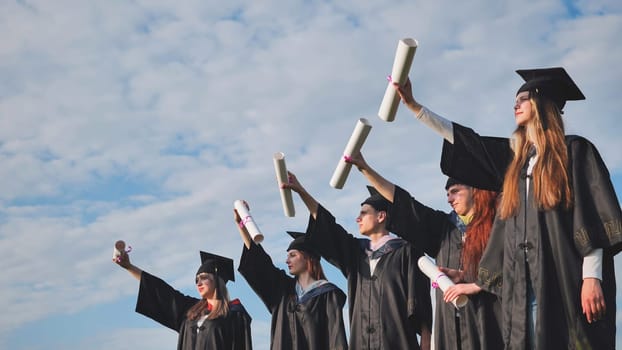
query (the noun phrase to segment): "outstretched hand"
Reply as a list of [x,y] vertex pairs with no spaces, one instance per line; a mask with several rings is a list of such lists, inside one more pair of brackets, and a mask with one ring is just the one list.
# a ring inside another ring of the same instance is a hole
[[[242,220],[242,219],[239,214],[237,210],[235,208],[233,209],[234,215],[234,219],[235,223],[239,225]],[[243,203],[246,208],[246,209],[250,211],[250,207],[248,203],[244,200],[242,200]]]
[[354,165],[358,168],[359,171],[363,171],[361,170],[368,168],[368,165],[365,160],[361,152],[359,151],[358,151],[350,156],[344,156],[344,161],[347,163]]
[[288,171],[288,182],[286,183],[281,183],[281,188],[284,189],[290,189],[295,192],[300,193],[305,190],[299,182],[294,173]]
[[402,103],[406,105],[410,110],[416,114],[420,112],[422,105],[417,102],[413,96],[411,81],[408,77],[402,86],[394,82],[394,87],[398,95],[400,96]]
[[129,269],[132,265],[130,261],[129,254],[124,250],[126,249],[122,249],[118,251],[121,253],[117,257],[113,257],[112,260],[115,263],[125,269]]
[[395,89],[400,97],[402,101],[402,103],[407,104],[415,102],[412,91],[412,86],[411,82],[409,78],[407,78],[403,85],[399,85],[398,83],[393,83]]

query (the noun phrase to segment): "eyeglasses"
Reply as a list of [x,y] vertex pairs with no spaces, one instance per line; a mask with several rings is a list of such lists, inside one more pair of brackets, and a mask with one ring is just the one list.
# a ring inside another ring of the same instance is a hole
[[521,104],[526,101],[529,101],[530,97],[528,94],[524,94],[526,95],[518,96],[515,100],[515,106],[517,106]]
[[195,284],[200,284],[205,283],[208,281],[212,281],[212,277],[207,274],[201,274],[195,277]]

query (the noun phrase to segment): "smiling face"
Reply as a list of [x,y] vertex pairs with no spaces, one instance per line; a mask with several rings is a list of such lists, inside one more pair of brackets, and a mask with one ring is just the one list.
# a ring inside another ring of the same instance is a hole
[[460,184],[455,184],[448,188],[447,193],[447,200],[457,214],[462,216],[472,214],[471,212],[473,209],[473,203],[472,188],[468,186]]
[[216,291],[215,279],[215,275],[211,273],[204,273],[204,272],[197,275],[195,279],[197,290],[203,299],[212,299],[216,296],[215,289]]
[[517,94],[514,107],[515,121],[518,126],[525,126],[527,122],[534,118],[534,109],[530,100],[529,95],[529,91],[524,91]]
[[290,249],[287,253],[286,263],[288,267],[290,275],[297,276],[304,272],[308,270],[308,262],[307,258],[303,255],[301,251],[294,249]]

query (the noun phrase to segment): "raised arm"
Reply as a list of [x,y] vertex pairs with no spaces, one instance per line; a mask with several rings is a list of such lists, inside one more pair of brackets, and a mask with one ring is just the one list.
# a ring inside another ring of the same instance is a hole
[[368,164],[365,160],[361,152],[357,152],[357,153],[345,159],[346,162],[355,165],[358,169],[366,178],[369,182],[384,198],[393,203],[394,197],[395,185],[383,177]]
[[408,78],[407,81],[401,86],[395,83],[394,85],[396,90],[403,102],[415,115],[417,119],[441,135],[446,140],[453,145],[453,127],[452,122],[436,114],[417,102],[413,97],[411,81]]
[[141,280],[142,269],[134,265],[130,262],[130,259],[128,253],[122,250],[120,251],[121,255],[117,258],[113,258],[112,261],[116,263],[118,265],[127,270],[133,277],[139,281]]
[[282,183],[280,188],[288,188],[297,193],[305,204],[313,218],[316,219],[317,217],[318,208],[319,204],[306,190],[299,182],[296,177],[293,173],[288,171],[288,183]]
[[[238,213],[236,209],[233,209],[234,213],[234,220],[238,229],[245,246],[248,250],[249,248],[250,250],[251,244],[253,244],[252,239],[247,229],[244,225],[241,224],[241,218]],[[245,207],[249,208],[248,204],[244,201]]]

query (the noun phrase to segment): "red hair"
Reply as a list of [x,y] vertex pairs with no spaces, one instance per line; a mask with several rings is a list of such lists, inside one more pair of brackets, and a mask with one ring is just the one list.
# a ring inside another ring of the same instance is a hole
[[480,189],[472,188],[473,209],[474,215],[472,220],[466,230],[466,237],[463,246],[461,259],[466,281],[474,281],[477,275],[480,260],[488,242],[492,226],[496,212],[497,193],[490,191]]

